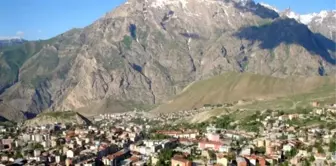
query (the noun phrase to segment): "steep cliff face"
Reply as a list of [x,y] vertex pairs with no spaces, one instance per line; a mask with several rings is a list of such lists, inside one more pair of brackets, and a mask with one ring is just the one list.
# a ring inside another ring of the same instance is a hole
[[191,82],[211,77],[229,71],[250,72],[281,77],[285,77],[290,75],[299,76],[329,75],[335,72],[335,50],[333,41],[323,36],[311,32],[306,26],[291,19],[279,17],[278,13],[263,6],[250,1],[216,0],[172,0],[168,1],[156,0],[130,0],[87,27],[80,29],[75,29],[60,35],[47,41],[29,42],[18,49],[7,49],[1,52],[0,59],[0,75],[2,79],[0,83],[1,100],[0,105],[1,114],[8,119],[13,119],[33,116],[45,110],[78,110],[82,112],[94,114],[98,111],[122,111],[129,110],[135,107],[148,108],[163,101],[179,92]]

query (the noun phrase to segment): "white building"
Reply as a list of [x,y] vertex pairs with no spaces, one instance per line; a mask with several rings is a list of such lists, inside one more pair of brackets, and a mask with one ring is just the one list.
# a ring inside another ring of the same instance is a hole
[[67,158],[73,158],[74,156],[74,151],[70,150],[69,149],[66,153]]

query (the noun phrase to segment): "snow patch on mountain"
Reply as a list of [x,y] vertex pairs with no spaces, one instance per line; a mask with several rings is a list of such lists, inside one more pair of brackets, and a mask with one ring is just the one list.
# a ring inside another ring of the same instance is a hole
[[309,24],[313,19],[313,18],[317,16],[317,14],[315,13],[310,14],[300,15],[299,21],[304,24]]
[[260,2],[262,3],[259,3],[260,5],[267,8],[275,11],[279,13],[279,10],[276,8],[268,4],[264,3]]
[[294,12],[289,9],[285,10],[284,12],[280,12],[277,8],[268,4],[260,2],[259,4],[267,8],[275,11],[280,14],[281,14],[289,18],[292,18],[304,24],[309,24],[313,21],[317,22],[318,23],[322,23],[325,18],[329,16],[329,13],[332,12],[334,17],[336,18],[336,10],[330,11],[330,12],[325,10],[324,10],[319,13],[315,13],[303,14],[301,15]]
[[21,37],[17,36],[0,36],[0,40],[23,40]]
[[158,8],[162,8],[168,5],[181,6],[183,7],[181,8],[186,8],[186,6],[188,2],[188,0],[154,0],[151,5],[151,7]]

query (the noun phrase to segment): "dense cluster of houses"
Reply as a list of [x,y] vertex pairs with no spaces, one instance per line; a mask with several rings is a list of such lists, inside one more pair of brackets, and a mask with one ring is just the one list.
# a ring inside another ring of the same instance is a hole
[[[14,126],[10,127],[0,127],[0,160],[3,165],[15,164],[22,165],[57,165],[92,166],[96,165],[129,166],[155,165],[163,160],[160,156],[166,150],[171,150],[175,153],[164,162],[174,166],[207,165],[237,165],[241,166],[254,165],[274,165],[286,162],[293,165],[301,165],[306,162],[322,165],[336,163],[336,149],[330,148],[336,137],[336,128],[323,125],[309,124],[302,126],[293,122],[307,121],[307,119],[317,119],[328,124],[336,121],[334,106],[326,108],[317,108],[309,113],[281,114],[269,114],[263,118],[256,118],[251,120],[261,124],[258,131],[247,131],[239,128],[239,120],[234,122],[236,129],[221,128],[215,125],[210,124],[204,129],[181,128],[177,130],[150,130],[160,125],[160,123],[153,124],[153,122],[168,121],[179,117],[176,113],[168,115],[150,116],[146,113],[133,112],[114,114],[106,114],[97,116],[93,126],[82,126],[74,124],[54,124],[31,127]],[[148,135],[164,135],[164,138],[152,138]],[[180,113],[186,115],[192,114],[188,110]]]

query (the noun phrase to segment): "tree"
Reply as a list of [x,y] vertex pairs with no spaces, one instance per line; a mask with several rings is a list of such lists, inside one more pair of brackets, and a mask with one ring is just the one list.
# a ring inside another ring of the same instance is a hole
[[290,149],[292,150],[286,152],[285,155],[287,158],[292,158],[297,154],[297,150],[293,148],[294,149]]
[[303,165],[304,166],[311,166],[311,162],[307,161],[309,160],[304,160]]
[[310,162],[314,162],[315,160],[315,158],[312,154],[309,159]]
[[264,154],[266,150],[265,147],[256,147],[255,150],[256,153],[260,154]]
[[330,141],[329,146],[329,152],[336,152],[336,141]]
[[158,165],[166,166],[167,164],[167,166],[171,164],[167,163],[165,162],[167,161],[171,161],[169,160],[173,157],[174,153],[172,149],[162,149],[160,153],[159,154],[159,158]]
[[34,143],[33,145],[33,149],[43,149],[44,148],[43,145],[42,145],[39,143]]
[[160,140],[170,138],[169,136],[161,134],[151,134],[150,139],[156,140]]

